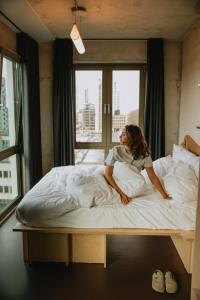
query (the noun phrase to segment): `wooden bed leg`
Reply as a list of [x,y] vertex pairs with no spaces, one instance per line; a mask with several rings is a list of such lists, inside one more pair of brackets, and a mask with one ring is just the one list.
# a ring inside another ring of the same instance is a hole
[[29,247],[28,236],[28,232],[24,232],[22,233],[23,245],[23,254],[24,262],[27,264],[31,264],[31,263],[29,255]]
[[106,267],[106,234],[73,234],[71,235],[70,244],[70,260],[71,262],[80,263],[78,262],[87,263],[101,263],[105,265]]
[[188,273],[192,274],[192,266],[193,252],[193,248],[194,240],[183,236],[171,236],[171,238],[181,259]]

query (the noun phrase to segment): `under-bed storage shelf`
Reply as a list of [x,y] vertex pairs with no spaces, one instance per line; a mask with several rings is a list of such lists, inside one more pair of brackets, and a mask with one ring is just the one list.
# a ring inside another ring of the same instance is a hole
[[110,234],[115,234],[136,235],[171,236],[171,237],[178,252],[187,271],[191,274],[192,264],[192,255],[193,249],[194,231],[174,230],[145,229],[107,228],[100,229],[92,228],[44,228],[28,227],[19,223],[18,222],[13,230],[15,231],[22,232],[23,240],[24,259],[26,263],[30,263],[40,261],[65,262],[67,265],[69,262],[102,263],[106,268],[106,236]]
[[69,262],[99,263],[103,263],[106,267],[106,235],[102,234],[72,234],[56,233],[32,232],[23,232],[23,241],[24,261],[27,263],[38,262],[40,261],[65,262],[67,266]]
[[37,261],[45,261],[62,262],[64,261],[67,265],[69,262],[69,236],[66,234],[50,234],[38,232],[23,232],[23,243],[24,261],[27,263],[31,263]]

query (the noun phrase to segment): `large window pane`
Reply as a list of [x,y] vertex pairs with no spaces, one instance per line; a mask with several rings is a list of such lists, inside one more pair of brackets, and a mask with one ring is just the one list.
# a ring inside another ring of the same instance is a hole
[[104,156],[114,144],[119,142],[119,135],[121,131],[126,124],[134,124],[143,126],[143,112],[138,110],[143,108],[144,88],[145,76],[145,72],[140,73],[144,66],[102,65],[97,65],[87,66],[82,65],[76,67],[75,76],[76,108],[76,139],[75,164],[98,163],[104,163]]
[[79,70],[75,72],[76,82],[76,142],[102,142],[102,71],[97,71],[89,70],[85,71]]
[[0,212],[8,206],[14,200],[18,197],[20,192],[19,185],[20,180],[19,179],[19,159],[18,155],[14,155],[2,161],[0,161]]
[[0,109],[0,151],[10,147],[17,144],[19,125],[20,108],[21,96],[21,77],[20,66],[19,64],[8,59],[3,57],[2,75],[1,82],[1,86]]
[[130,70],[124,70],[116,71],[116,70],[112,72],[112,142],[119,142],[119,133],[123,128],[125,124],[132,124],[139,125],[139,88],[140,84],[139,80],[140,76],[140,71]]
[[[18,136],[19,138],[20,110],[21,104],[22,88],[21,67],[19,63],[12,60],[4,57],[0,55],[2,67],[1,79],[0,108],[0,151],[4,150],[10,147],[15,145],[19,145]],[[19,188],[20,180],[19,176],[20,172],[19,165],[19,155],[15,154],[1,161],[0,162],[0,214],[15,200],[18,198],[21,193],[21,189]]]

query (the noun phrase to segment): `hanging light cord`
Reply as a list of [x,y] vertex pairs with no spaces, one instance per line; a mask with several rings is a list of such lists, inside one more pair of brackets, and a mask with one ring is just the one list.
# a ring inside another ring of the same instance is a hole
[[74,0],[74,4],[76,9],[74,13],[75,17],[75,24],[77,24],[77,17],[78,5],[76,0]]
[[74,0],[74,3],[77,10],[78,10],[78,5],[76,0]]
[[79,7],[77,2],[78,1],[74,0],[74,4],[76,9],[74,15],[75,13],[75,24],[79,25],[80,28],[80,32],[81,30],[81,23],[82,19],[80,15],[79,18],[79,24],[78,23],[77,12],[79,11]]

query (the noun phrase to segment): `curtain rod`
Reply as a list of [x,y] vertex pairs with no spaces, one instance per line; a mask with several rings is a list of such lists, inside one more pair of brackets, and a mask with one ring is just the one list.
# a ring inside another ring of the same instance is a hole
[[0,10],[0,14],[8,21],[18,30],[21,32],[24,32],[11,20]]

